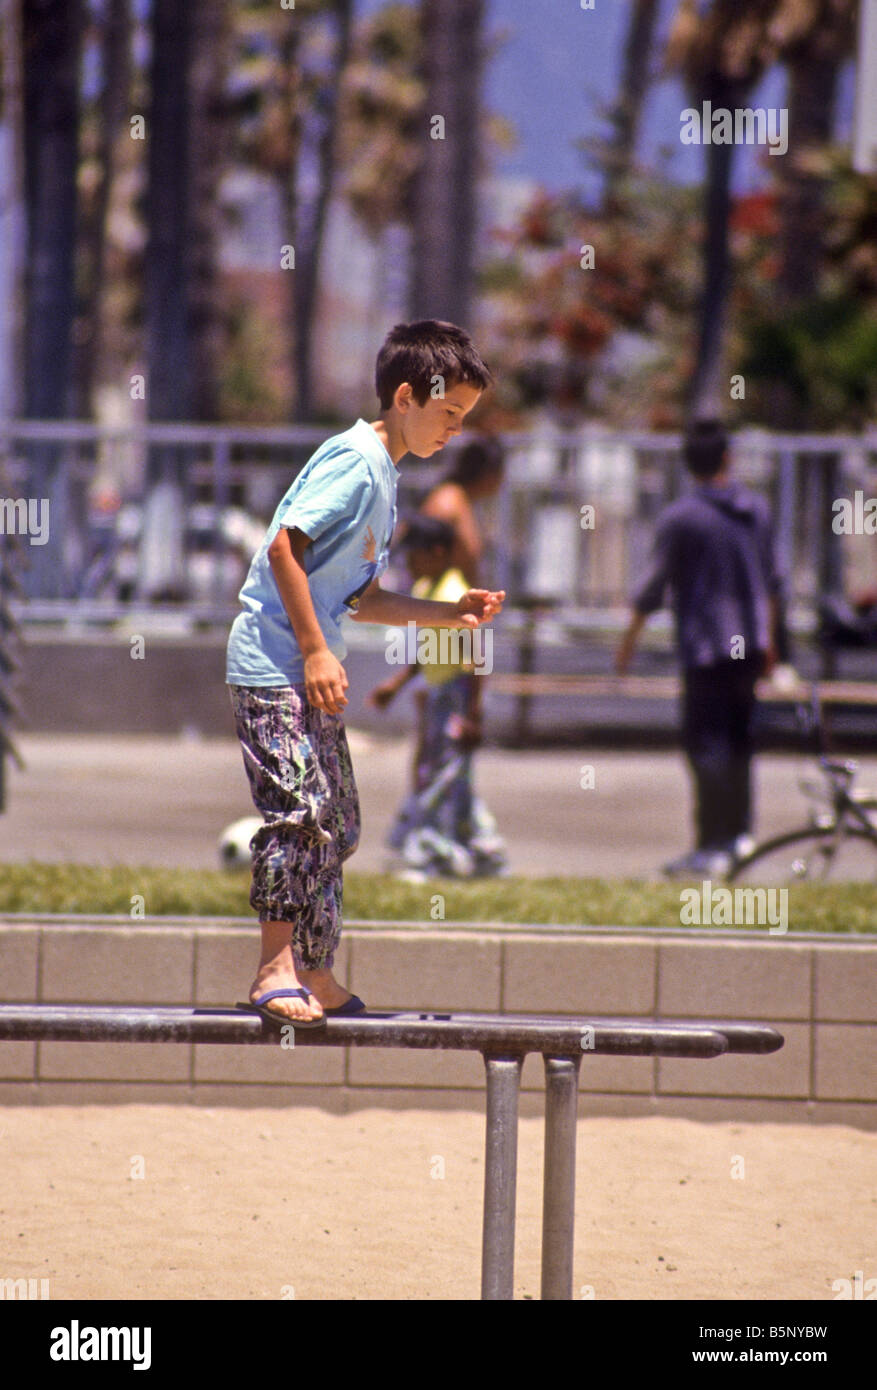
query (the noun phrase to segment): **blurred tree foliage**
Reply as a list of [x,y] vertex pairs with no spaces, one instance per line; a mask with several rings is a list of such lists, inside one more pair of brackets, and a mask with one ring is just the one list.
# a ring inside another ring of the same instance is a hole
[[[667,70],[681,75],[691,105],[699,111],[709,102],[713,110],[745,108],[755,86],[776,57],[776,42],[769,28],[779,0],[679,0],[664,55]],[[721,415],[728,399],[725,353],[727,310],[732,274],[729,246],[732,178],[737,146],[711,141],[705,148],[704,221],[702,287],[699,303],[695,365],[688,395],[688,412],[695,417]]]
[[421,76],[422,38],[417,7],[406,3],[389,3],[357,26],[343,84],[339,149],[339,187],[365,230],[375,239],[392,224],[412,222],[414,183],[421,156],[419,135],[425,111],[426,85]]
[[[247,0],[233,7],[234,49],[231,102],[233,138],[228,160],[268,176],[279,194],[282,223],[282,244],[277,247],[277,265],[282,265],[282,246],[294,247],[294,272],[290,270],[288,334],[291,379],[295,384],[296,401],[292,417],[300,420],[312,417],[312,359],[319,262],[328,204],[333,191],[340,92],[350,52],[353,0],[298,0],[294,13],[280,8],[274,0]],[[250,317],[237,305],[241,323]],[[234,378],[226,374],[227,388]]]
[[792,300],[782,293],[783,260],[782,255],[783,184],[758,198],[741,200],[734,214],[734,238],[741,270],[735,292],[734,352],[738,370],[744,374],[747,387],[746,418],[767,426],[792,420],[797,428],[819,431],[860,429],[874,420],[877,410],[877,178],[862,176],[851,169],[846,152],[824,151],[814,163],[822,190],[821,222],[823,229],[813,281]]
[[107,290],[109,263],[109,220],[111,195],[117,172],[122,133],[127,134],[131,79],[132,17],[128,0],[107,0],[105,7],[86,10],[82,47],[93,65],[96,76],[93,86],[87,86],[82,95],[79,140],[79,216],[76,313],[74,328],[73,415],[89,418],[101,361],[105,318],[101,305]]
[[[483,158],[481,97],[484,47],[485,0],[420,0],[419,21],[423,37],[421,63],[427,94],[427,108],[420,133],[421,161],[416,175],[407,313],[412,320],[428,318],[450,320],[470,328],[478,219],[478,182],[486,167]],[[442,121],[441,138],[434,138],[434,122]]]
[[[618,425],[677,429],[686,417],[701,298],[701,248],[704,236],[699,190],[640,173],[630,176],[616,195],[612,216],[601,216],[576,197],[538,195],[505,242],[505,252],[484,267],[482,291],[494,308],[487,349],[499,372],[501,398],[512,410],[548,405],[574,418],[592,414]],[[728,296],[727,372],[745,376],[745,399],[728,407],[729,419],[776,428],[779,398],[788,427],[813,431],[860,428],[876,417],[877,392],[877,180],[852,171],[847,153],[829,149],[820,155],[825,188],[824,229],[813,284],[793,304],[781,293],[783,192],[779,175],[768,189],[734,201],[728,230],[734,274]],[[594,248],[593,269],[582,265],[588,245]]]
[[[855,0],[678,0],[660,71],[683,74],[692,104],[745,105],[757,79],[778,62],[788,72],[789,154],[783,161],[765,159],[770,181],[766,192],[734,202],[730,196],[733,146],[708,146],[705,188],[694,191],[636,168],[630,123],[642,105],[651,14],[638,4],[632,12],[624,61],[635,74],[635,101],[614,114],[615,135],[586,147],[606,175],[602,204],[595,208],[572,196],[538,195],[483,275],[483,289],[494,307],[491,350],[503,383],[505,404],[517,409],[547,404],[573,417],[594,413],[617,424],[679,427],[688,413],[718,412],[788,430],[848,428],[873,418],[877,296],[875,277],[875,179],[855,174],[832,145],[840,73],[853,45]],[[732,406],[727,382],[740,371],[746,378],[746,399]]]
[[[512,147],[515,138],[510,123],[481,107],[476,69],[488,62],[503,37],[483,34],[483,6],[450,1],[442,15],[433,0],[421,4],[389,3],[356,26],[350,62],[345,73],[339,143],[339,189],[376,248],[388,229],[408,227],[414,232],[406,271],[411,281],[412,317],[421,313],[425,287],[418,272],[420,262],[429,264],[444,317],[459,311],[461,321],[468,321],[472,273],[471,257],[462,245],[462,222],[473,219],[477,206],[476,174],[486,174],[497,151]],[[453,39],[460,16],[469,24],[455,39],[465,55],[472,49],[478,58],[460,62],[455,51],[428,62],[428,53]],[[446,141],[429,141],[430,113],[447,115]],[[438,288],[441,282],[461,284],[460,309]],[[447,184],[451,197],[432,202],[428,190],[431,181]],[[443,175],[431,169],[432,157],[441,146],[449,167]],[[424,227],[433,229],[428,246],[424,239]]]
[[481,290],[494,303],[486,350],[498,369],[501,400],[512,409],[550,406],[573,419],[585,410],[622,424],[668,428],[678,422],[684,401],[684,383],[692,367],[691,325],[698,300],[698,248],[691,229],[696,223],[697,192],[662,179],[633,174],[614,186],[612,215],[603,217],[574,196],[540,194],[529,206],[516,229],[505,236],[506,254],[485,265]]
[[[342,196],[383,257],[411,262],[395,232],[424,225],[422,199],[426,130],[438,82],[425,53],[425,35],[453,36],[435,17],[467,14],[483,47],[481,0],[394,2],[355,21],[353,0],[298,0],[292,11],[271,0],[187,0],[185,31],[196,43],[175,69],[187,91],[188,127],[163,118],[154,155],[156,14],[175,22],[170,0],[7,0],[2,13],[18,15],[24,39],[23,190],[27,205],[27,311],[20,356],[26,413],[92,415],[102,383],[126,392],[129,373],[147,368],[150,392],[165,378],[170,411],[185,374],[187,409],[203,417],[277,419],[311,415],[311,361],[320,259],[329,198]],[[633,0],[628,9],[620,85],[598,153],[605,182],[593,207],[574,194],[539,195],[510,233],[494,236],[481,276],[480,332],[500,377],[502,402],[517,411],[542,403],[631,425],[678,425],[695,404],[742,370],[747,398],[730,408],[740,418],[788,428],[845,428],[874,417],[875,181],[856,175],[833,145],[841,75],[853,49],[856,0],[676,0],[666,46],[658,46],[658,0]],[[779,64],[788,78],[789,154],[765,161],[769,182],[758,196],[731,200],[732,147],[710,146],[703,190],[675,186],[662,167],[646,173],[636,163],[637,130],[650,82],[676,73],[692,99],[745,103],[759,77]],[[219,265],[224,175],[243,170],[263,175],[278,191],[284,243],[296,247],[287,298],[245,276],[235,281]],[[509,127],[472,105],[472,72],[444,61],[441,90],[470,102],[465,139],[467,199],[497,145],[510,143]],[[171,231],[177,250],[172,288],[150,280]],[[434,243],[452,263],[458,236],[447,200]],[[162,335],[176,322],[177,369],[162,357]],[[141,112],[148,122],[144,139],[131,138],[130,119]],[[384,283],[378,273],[373,291],[380,306]]]

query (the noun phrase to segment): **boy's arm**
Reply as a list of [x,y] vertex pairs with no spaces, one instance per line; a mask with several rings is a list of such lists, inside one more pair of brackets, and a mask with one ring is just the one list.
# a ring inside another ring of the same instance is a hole
[[415,598],[407,595],[381,590],[379,580],[375,580],[362,595],[357,611],[353,616],[355,621],[397,626],[413,621],[419,625],[450,628],[465,627],[474,628],[498,615],[502,608],[505,592],[470,589],[455,603]]
[[633,655],[640,632],[646,620],[646,615],[633,608],[630,621],[617,650],[615,658],[615,670],[618,675],[625,675]]
[[630,620],[617,651],[614,664],[616,673],[622,676],[626,673],[640,634],[648,616],[663,605],[665,591],[673,568],[673,558],[674,532],[668,520],[659,521],[654,545],[650,570],[634,596]]
[[349,685],[343,666],[329,650],[315,613],[304,563],[304,552],[312,540],[301,530],[281,527],[268,549],[267,554],[272,573],[304,659],[304,670],[307,698],[311,704],[329,714],[338,714],[348,702],[344,692]]

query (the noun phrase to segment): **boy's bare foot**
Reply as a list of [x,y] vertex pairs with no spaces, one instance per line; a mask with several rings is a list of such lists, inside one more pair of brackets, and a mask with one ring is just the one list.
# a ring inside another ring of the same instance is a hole
[[[275,989],[294,989],[303,986],[310,987],[308,981],[298,976],[295,970],[291,944],[293,923],[273,920],[261,923],[262,946],[259,967],[248,997],[252,1004],[264,994]],[[292,1022],[314,1022],[322,1018],[323,1011],[317,998],[286,997],[270,1000],[265,1006],[269,1012]]]
[[[306,999],[299,997],[283,997],[270,1000],[265,1006],[268,1011],[291,1021],[311,1022],[321,1019],[323,1011],[318,998],[313,995]],[[310,988],[308,981],[298,979],[292,966],[282,969],[267,967],[260,968],[249,993],[250,1002],[255,1003],[262,995],[276,989],[298,988],[302,985]]]
[[335,979],[331,968],[308,970],[301,968],[298,973],[301,979],[301,983],[311,990],[324,1008],[331,1009],[340,1007],[353,997],[351,993],[338,983]]

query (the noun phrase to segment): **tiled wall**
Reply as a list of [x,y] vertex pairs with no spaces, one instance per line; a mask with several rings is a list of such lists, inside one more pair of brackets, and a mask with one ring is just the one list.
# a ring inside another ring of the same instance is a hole
[[[782,936],[725,933],[545,928],[382,926],[348,924],[336,963],[336,975],[375,1008],[647,1017],[759,1020],[778,1026],[786,1040],[782,1051],[766,1056],[733,1055],[712,1059],[582,1057],[581,1113],[674,1114],[694,1118],[807,1119],[877,1128],[877,938]],[[287,1104],[296,1100],[343,1110],[369,1104],[481,1107],[484,1063],[477,1053],[380,1049],[282,1049],[223,1046],[44,1042],[0,1044],[0,1101],[85,1102],[164,1099],[219,1104]],[[0,1001],[222,1005],[245,998],[257,957],[256,926],[244,922],[138,924],[0,921]],[[531,1055],[524,1067],[521,1113],[538,1113],[543,1088],[541,1059]]]

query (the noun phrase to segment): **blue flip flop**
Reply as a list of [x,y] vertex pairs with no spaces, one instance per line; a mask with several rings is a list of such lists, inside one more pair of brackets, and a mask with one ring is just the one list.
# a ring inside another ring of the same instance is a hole
[[350,999],[341,1006],[324,1009],[324,1014],[330,1016],[344,1016],[357,1015],[366,1011],[366,1007],[362,1000],[356,995],[351,995]]
[[296,988],[282,988],[266,992],[253,1001],[239,1003],[237,1007],[252,1012],[256,1012],[273,1025],[281,1027],[288,1024],[297,1029],[313,1029],[325,1026],[326,1019],[325,1012],[321,1018],[313,1020],[301,1020],[284,1016],[267,1008],[268,1002],[274,998],[285,997],[299,997],[305,1000],[315,996],[304,986]]

